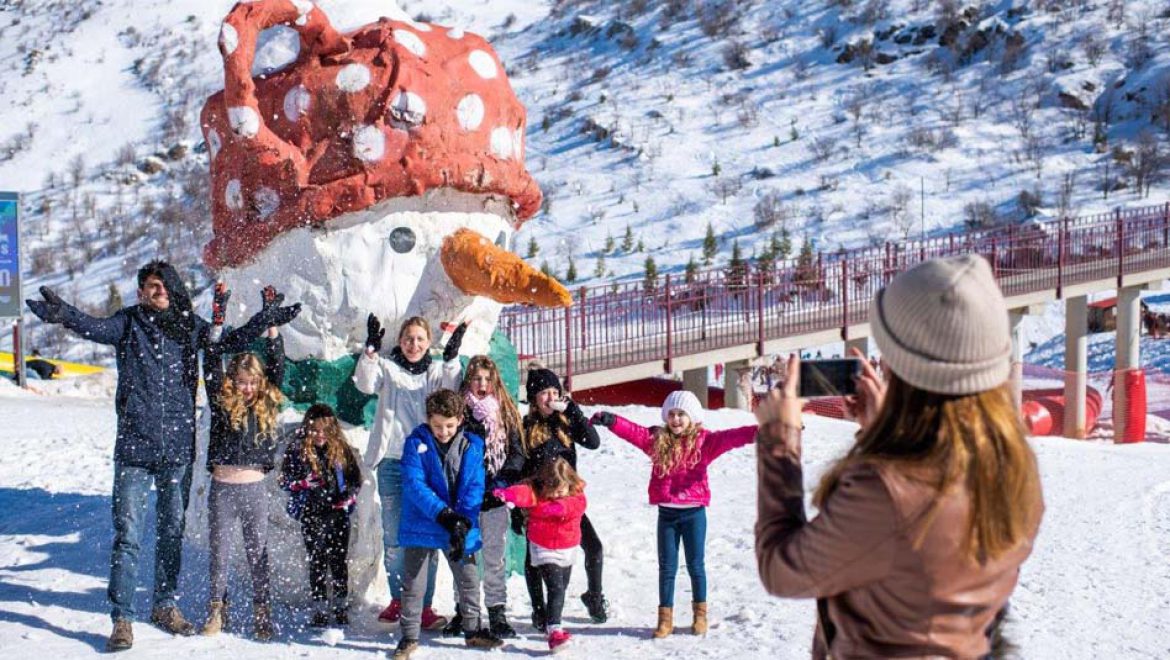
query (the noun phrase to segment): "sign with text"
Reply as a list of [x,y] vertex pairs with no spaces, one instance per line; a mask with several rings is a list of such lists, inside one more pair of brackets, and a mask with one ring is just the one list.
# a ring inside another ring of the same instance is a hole
[[0,318],[20,316],[23,302],[21,295],[21,265],[19,240],[20,202],[20,193],[0,192]]

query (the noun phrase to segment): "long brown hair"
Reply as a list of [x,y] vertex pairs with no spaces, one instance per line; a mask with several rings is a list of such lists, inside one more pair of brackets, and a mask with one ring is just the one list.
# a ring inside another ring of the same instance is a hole
[[567,461],[561,458],[557,458],[544,464],[541,468],[531,479],[531,485],[536,496],[540,500],[554,500],[579,494],[583,491],[585,483]]
[[340,466],[347,467],[352,454],[349,449],[338,420],[330,406],[318,403],[311,406],[306,412],[300,429],[301,443],[301,453],[313,472],[320,475],[326,474],[318,459],[316,448],[313,442],[313,437],[309,432],[312,422],[319,420],[323,421],[326,436],[325,451],[326,459],[329,465],[324,467]]
[[[238,431],[246,425],[249,410],[255,411],[257,421],[257,426],[260,432],[255,440],[259,442],[262,437],[270,437],[275,433],[276,419],[283,397],[278,385],[270,382],[266,376],[263,363],[255,354],[248,352],[235,355],[229,363],[219,396],[219,405],[227,412],[232,430]],[[250,406],[243,395],[235,388],[235,379],[245,373],[254,377],[258,380],[257,393]]]
[[572,446],[573,442],[565,430],[569,424],[568,418],[561,412],[553,411],[553,415],[546,417],[540,414],[535,403],[530,403],[528,412],[523,419],[522,447],[524,455],[529,455],[532,451],[545,443],[554,439],[567,448]]
[[[971,505],[964,545],[965,556],[976,561],[994,559],[1018,545],[1035,528],[1041,507],[1041,488],[1035,455],[1031,450],[1008,384],[980,393],[956,396],[933,393],[914,387],[891,373],[885,400],[874,423],[860,436],[852,449],[823,477],[813,502],[821,507],[837,486],[843,472],[852,465],[865,462],[898,466],[912,478],[924,479],[942,495],[955,487],[965,489]],[[942,498],[938,498],[926,518],[919,540],[924,536]]]
[[662,426],[655,429],[651,454],[652,463],[655,474],[659,477],[665,477],[675,470],[681,468],[688,469],[694,467],[698,462],[700,455],[697,445],[699,436],[702,431],[701,425],[692,421],[690,425],[685,432],[680,435],[674,435],[666,425]]
[[486,370],[489,374],[492,392],[499,402],[501,421],[506,434],[510,435],[521,432],[521,418],[517,406],[502,382],[497,365],[491,358],[485,355],[475,355],[469,361],[464,372],[464,378],[460,390],[460,394],[466,394],[471,388],[472,379],[478,370]]

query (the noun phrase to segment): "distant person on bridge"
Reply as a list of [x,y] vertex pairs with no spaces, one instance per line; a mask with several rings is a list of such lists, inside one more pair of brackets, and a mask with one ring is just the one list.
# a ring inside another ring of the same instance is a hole
[[[92,341],[115,346],[118,377],[115,403],[118,422],[114,461],[113,508],[114,537],[108,593],[114,627],[106,646],[108,651],[128,650],[133,644],[132,623],[136,614],[134,595],[138,581],[138,558],[151,486],[156,490],[157,541],[151,622],[172,634],[191,635],[195,630],[178,609],[176,596],[185,516],[195,454],[195,398],[199,379],[198,352],[211,346],[211,324],[194,313],[187,288],[173,267],[162,261],[152,261],[138,270],[138,302],[105,318],[92,317],[67,304],[46,286],[39,289],[44,300],[26,300],[33,313],[46,323],[58,323]],[[220,341],[225,352],[242,351],[268,327],[286,324],[299,313],[299,305],[284,307],[268,302],[243,327],[224,333]]]
[[813,499],[820,513],[810,521],[805,511],[801,445],[801,401],[798,397],[799,358],[790,356],[784,388],[772,393],[759,405],[757,558],[761,579],[768,592],[781,597],[817,599],[818,620],[812,657],[990,657],[996,624],[1018,580],[1020,566],[1030,555],[1043,511],[1040,477],[1009,386],[1011,343],[1007,307],[986,260],[968,255],[927,261],[896,277],[872,302],[869,320],[889,373],[884,383],[866,361],[851,408],[860,424],[857,441],[847,455],[828,470]]
[[[600,444],[599,436],[578,405],[566,397],[558,377],[550,369],[530,368],[527,375],[526,394],[529,410],[523,421],[522,441],[516,450],[511,451],[503,469],[507,479],[513,483],[532,478],[549,462],[561,457],[576,471],[576,445],[595,450]],[[581,520],[581,545],[584,551],[587,580],[587,592],[581,596],[593,623],[604,623],[608,617],[608,604],[603,593],[603,545],[589,518],[586,514]],[[532,608],[532,625],[544,633],[548,622],[540,574],[532,567],[530,551],[525,566],[525,577]],[[513,530],[523,535],[523,513],[513,509]]]

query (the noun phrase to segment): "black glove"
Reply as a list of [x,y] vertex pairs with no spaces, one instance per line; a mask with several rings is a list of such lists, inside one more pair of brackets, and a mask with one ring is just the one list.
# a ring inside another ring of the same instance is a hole
[[44,300],[40,301],[29,299],[25,301],[33,313],[44,322],[49,323],[61,323],[64,319],[64,310],[65,304],[51,289],[46,286],[40,286],[39,291]]
[[284,300],[284,294],[278,293],[276,289],[271,284],[262,288],[262,312],[271,315],[280,307]]
[[217,282],[214,289],[212,307],[212,323],[217,326],[222,326],[225,321],[227,305],[231,295],[231,291],[227,288],[225,283],[221,282]]
[[616,417],[613,413],[606,411],[598,411],[591,417],[590,422],[594,425],[600,425],[611,429],[616,421]]
[[259,313],[264,321],[266,327],[281,326],[290,322],[299,314],[301,307],[300,302],[292,305],[283,307],[284,295],[277,292],[270,284],[262,290],[262,307]]
[[436,521],[448,531],[450,543],[449,555],[452,560],[458,562],[463,558],[467,536],[471,528],[471,523],[466,517],[457,513],[449,508],[444,508],[437,516]]
[[366,346],[374,352],[380,352],[385,332],[376,316],[371,312],[367,319],[367,333]]
[[444,362],[454,359],[458,356],[463,337],[467,328],[467,321],[459,324],[453,332],[444,349],[443,358]]
[[526,518],[525,511],[520,508],[514,508],[510,510],[511,524],[511,528],[514,533],[520,536],[525,536],[526,526]]

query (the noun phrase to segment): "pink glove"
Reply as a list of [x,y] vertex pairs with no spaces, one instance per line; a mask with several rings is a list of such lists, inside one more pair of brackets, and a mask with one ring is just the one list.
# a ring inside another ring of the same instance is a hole
[[323,485],[319,477],[314,473],[301,480],[292,482],[289,487],[291,491],[296,492],[315,489]]
[[517,499],[516,495],[507,489],[495,489],[491,492],[496,498],[514,506],[516,503]]
[[347,497],[347,498],[332,505],[332,508],[336,510],[347,510],[356,503],[356,498],[353,494]]

